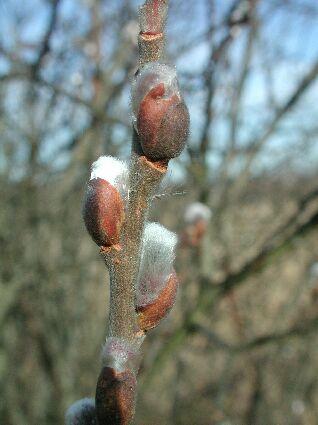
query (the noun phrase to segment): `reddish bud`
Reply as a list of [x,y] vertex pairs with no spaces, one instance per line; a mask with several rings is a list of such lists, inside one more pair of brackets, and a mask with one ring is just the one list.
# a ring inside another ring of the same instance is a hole
[[102,425],[106,424],[117,425],[129,425],[133,419],[135,407],[135,402],[136,386],[137,384],[135,375],[131,370],[127,369],[119,371],[105,365],[101,371],[97,384],[96,395],[96,412],[99,424]]
[[175,69],[169,66],[158,63],[150,63],[140,70],[133,85],[132,96],[134,119],[134,123],[139,136],[142,149],[146,157],[152,160],[168,160],[179,155],[185,146],[189,130],[189,113],[179,91]]
[[88,182],[83,208],[83,217],[87,230],[97,245],[105,247],[118,244],[120,240],[120,233],[124,218],[124,205],[120,194],[116,188],[105,180],[100,178],[94,178]]
[[169,277],[166,282],[165,286],[154,301],[146,305],[137,305],[136,309],[138,313],[138,320],[139,326],[142,330],[147,331],[156,327],[163,318],[166,317],[169,312],[173,306],[175,302],[179,283],[177,276],[174,271]]

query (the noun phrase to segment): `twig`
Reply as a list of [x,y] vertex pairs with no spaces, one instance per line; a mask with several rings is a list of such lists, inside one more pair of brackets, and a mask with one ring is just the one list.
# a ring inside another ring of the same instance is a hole
[[217,348],[235,353],[241,353],[253,350],[270,344],[283,342],[291,337],[295,337],[304,338],[318,329],[318,317],[316,317],[308,321],[299,326],[294,326],[284,331],[267,334],[257,337],[249,341],[238,344],[231,344],[223,340],[216,334],[206,327],[199,323],[193,324],[191,330],[193,332],[198,332],[206,337],[209,342],[217,347]]
[[33,78],[37,77],[44,58],[46,56],[50,49],[50,41],[56,24],[58,13],[58,8],[60,0],[52,0],[52,9],[50,18],[47,30],[43,39],[39,53],[37,59],[31,68],[31,74],[32,78]]
[[[184,147],[189,127],[189,114],[179,91],[175,71],[172,67],[156,62],[163,57],[164,43],[164,28],[168,7],[168,0],[146,0],[140,11],[139,58],[140,66],[132,87],[132,103],[134,126],[131,157],[128,171],[123,161],[110,157],[102,157],[93,164],[91,178],[88,184],[83,210],[85,225],[93,240],[98,244],[110,274],[110,306],[108,336],[102,352],[102,368],[96,385],[96,419],[99,425],[128,425],[133,420],[136,396],[139,348],[147,331],[155,327],[168,313],[174,303],[178,286],[177,276],[173,269],[174,250],[177,240],[175,235],[156,223],[147,223],[148,211],[156,189],[166,172],[169,160],[179,155]],[[69,409],[67,417],[71,425],[81,416],[86,425],[92,425],[92,401],[76,404],[75,411]]]

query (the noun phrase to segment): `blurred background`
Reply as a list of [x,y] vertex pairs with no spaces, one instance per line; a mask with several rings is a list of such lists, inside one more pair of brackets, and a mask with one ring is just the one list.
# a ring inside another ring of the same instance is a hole
[[[316,0],[172,0],[168,23],[167,59],[176,64],[192,119],[189,146],[180,158],[171,162],[167,180],[154,199],[152,216],[180,236],[176,268],[182,284],[177,304],[172,313],[146,340],[140,374],[136,424],[153,425],[253,425],[318,424],[318,404],[318,142],[318,5]],[[65,409],[78,398],[93,396],[100,365],[100,349],[106,333],[108,301],[108,275],[97,249],[85,230],[81,216],[81,204],[91,163],[101,154],[129,158],[131,135],[129,84],[138,64],[136,11],[142,0],[0,0],[0,424],[5,425],[62,425]]]

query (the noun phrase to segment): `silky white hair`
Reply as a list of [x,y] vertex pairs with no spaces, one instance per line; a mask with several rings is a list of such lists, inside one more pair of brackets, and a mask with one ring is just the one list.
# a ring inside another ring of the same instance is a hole
[[100,156],[98,160],[93,163],[91,167],[91,173],[90,180],[98,178],[105,180],[114,186],[120,193],[124,195],[127,191],[128,175],[128,168],[126,162],[120,160],[114,157],[110,156]]
[[108,337],[105,343],[102,348],[101,356],[103,365],[111,367],[118,371],[123,371],[127,367],[127,363],[133,360],[138,354],[139,346],[139,342],[136,342],[136,344],[133,344],[126,340],[122,338],[114,337]]
[[132,82],[131,95],[131,100],[134,126],[136,126],[140,104],[144,98],[153,88],[162,83],[164,84],[165,92],[162,98],[168,98],[175,94],[181,97],[178,84],[176,68],[166,64],[155,62],[150,62],[143,66]]
[[212,212],[210,208],[202,203],[198,202],[194,202],[187,206],[187,207],[184,213],[184,221],[189,224],[193,224],[199,220],[203,220],[207,222],[211,219],[212,215]]
[[95,400],[92,398],[85,398],[75,402],[75,403],[70,406],[66,412],[65,417],[65,425],[97,425],[96,413],[95,408]]
[[175,257],[175,249],[178,239],[176,234],[168,230],[163,226],[157,223],[147,223],[144,232],[142,244],[142,248],[141,261],[138,279],[137,298],[137,306],[145,305],[154,300],[163,288],[169,276],[173,270],[173,264]]

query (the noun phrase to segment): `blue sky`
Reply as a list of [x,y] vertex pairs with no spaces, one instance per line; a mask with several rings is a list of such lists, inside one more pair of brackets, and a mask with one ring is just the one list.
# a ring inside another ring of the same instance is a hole
[[[288,12],[284,9],[273,16],[268,15],[269,6],[276,0],[262,1],[260,13],[263,18],[261,40],[264,44],[263,50],[258,53],[256,49],[252,65],[252,71],[246,88],[243,106],[244,113],[242,118],[241,141],[248,140],[252,134],[260,132],[270,110],[265,110],[264,105],[268,94],[263,69],[263,60],[265,54],[270,61],[275,100],[278,105],[282,104],[292,91],[303,74],[308,70],[318,54],[318,27],[316,23],[316,16],[312,13],[304,14],[307,8],[318,8],[316,0],[297,1],[299,8]],[[21,58],[27,62],[35,60],[35,46],[42,37],[47,25],[50,10],[44,0],[30,0],[23,3],[19,0],[0,0],[0,42],[5,48],[14,52],[16,39],[22,40],[27,47],[22,50]],[[292,128],[301,128],[309,129],[315,126],[318,112],[317,103],[318,87],[317,82],[305,95],[298,106],[283,122],[284,133],[271,138],[255,166],[259,169],[273,165],[273,154],[277,162],[287,160],[290,149],[297,150],[300,136]],[[185,43],[196,34],[203,33],[210,19],[206,12],[204,0],[198,0],[195,7],[191,4],[184,5],[184,9],[191,15],[191,21],[175,20],[173,0],[168,25],[169,42],[179,39],[180,31],[184,34],[182,41]],[[90,1],[62,0],[59,13],[60,19],[69,24],[75,23],[73,31],[80,36],[89,24],[89,18],[86,7]],[[206,63],[209,50],[209,43],[201,42],[178,60],[177,67],[181,75],[185,73],[199,74]],[[196,135],[201,129],[201,109],[205,96],[199,85],[194,94],[187,96],[192,118],[192,143],[195,143]],[[223,149],[227,141],[227,117],[222,115],[222,103],[226,101],[226,93],[222,94],[222,84],[217,95],[217,104],[220,104],[221,115],[213,127],[211,137],[217,140],[218,150]],[[302,168],[317,167],[318,157],[318,144],[313,142],[307,153],[304,149],[291,159],[295,166]],[[231,50],[232,67],[239,65],[246,38],[244,34],[238,37]],[[219,22],[225,11],[232,4],[231,0],[217,0],[215,22]],[[60,28],[52,40],[53,49],[59,49],[69,42]],[[62,129],[51,136],[54,147],[63,143],[68,136],[68,130]],[[109,14],[116,12],[119,3],[107,1],[104,6]],[[0,73],[7,73],[9,64],[0,57]],[[79,59],[74,61],[73,73],[81,74]],[[211,164],[218,165],[218,156],[213,151],[210,156]],[[14,95],[14,91],[19,89],[13,84],[10,88],[14,100],[20,98]],[[71,54],[73,45],[66,46]],[[47,153],[55,150],[47,147]],[[234,76],[224,77],[225,80]],[[135,1],[136,6],[141,1]]]

